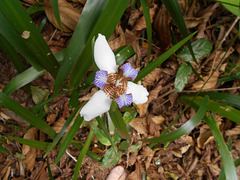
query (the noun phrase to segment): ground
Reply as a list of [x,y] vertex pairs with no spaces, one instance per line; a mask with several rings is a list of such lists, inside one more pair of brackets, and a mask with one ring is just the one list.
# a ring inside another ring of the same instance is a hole
[[[142,143],[139,149],[133,152],[122,152],[120,161],[116,164],[124,166],[129,174],[128,179],[140,179],[144,174],[151,179],[217,179],[222,165],[221,158],[211,132],[205,122],[201,121],[193,131],[170,143],[165,148],[165,144],[157,144],[150,148],[148,143]],[[132,128],[131,137],[131,145],[139,144],[139,139],[158,137],[181,112],[187,106],[177,100],[184,93],[186,94],[198,92],[203,83],[192,73],[189,81],[182,93],[177,93],[174,87],[174,82],[178,68],[183,62],[176,56],[172,56],[143,79],[141,83],[146,87],[150,94],[148,102],[142,105],[135,105],[139,115],[129,124]],[[192,64],[205,81],[221,60],[238,31],[235,25],[236,17],[228,11],[219,3],[200,1],[179,1],[189,32],[199,31],[192,41],[205,38],[212,44],[213,48],[209,54],[198,60],[198,64]],[[10,151],[10,155],[2,153],[0,154],[0,178],[5,179],[48,179],[47,161],[43,151],[28,147],[10,139],[8,143],[3,146]],[[125,45],[131,45],[136,53],[129,61],[138,70],[147,64],[147,47],[146,38],[142,35],[146,28],[144,17],[141,7],[134,9],[129,6],[109,40],[110,45],[113,51]],[[158,0],[150,4],[150,13],[153,26],[153,37],[150,63],[172,46],[172,37],[170,33],[170,29],[174,32],[177,39],[182,40],[180,33],[164,7]],[[31,138],[42,141],[49,141],[49,137],[35,128],[27,131],[28,123],[5,108],[0,107],[1,118],[0,129],[1,136],[6,137],[14,132],[16,126],[20,127],[14,136],[18,137]],[[229,55],[239,57],[234,63],[239,64],[240,45],[239,36],[224,58],[218,69],[210,79],[203,90],[207,92],[221,88],[223,93],[239,94],[239,81],[235,80],[225,83],[217,83],[218,78],[224,74],[227,62],[232,61]],[[75,147],[70,146],[58,165],[54,165],[57,152],[57,148],[50,152],[48,158],[54,179],[68,179],[72,177],[75,165],[74,158],[78,157],[79,152]],[[63,94],[54,100],[49,106],[50,110],[45,119],[58,133],[73,109],[67,107],[70,98],[68,94]],[[43,36],[54,54],[67,47],[71,37],[73,28],[68,24],[65,30],[70,32],[62,32],[55,27],[52,21],[47,23],[42,32]],[[239,125],[221,116],[214,114],[226,143],[231,136],[232,142],[232,154],[235,160],[240,157]],[[83,161],[79,179],[105,179],[111,168],[98,169],[102,163],[93,161],[90,157],[85,157]],[[6,84],[18,73],[3,51],[0,51],[0,91],[6,86]],[[34,103],[26,86],[13,93],[10,97],[29,109],[33,107]],[[33,86],[37,86],[52,93],[54,79],[47,73],[30,84]],[[182,126],[185,122],[193,117],[196,112],[189,107],[168,132],[171,132]],[[99,144],[96,137],[93,138],[94,143],[89,150],[103,157],[108,147]],[[89,127],[81,127],[74,139],[84,142],[89,134]],[[79,102],[88,100],[97,89],[93,88],[80,97]],[[77,12],[83,8],[82,1],[69,3],[75,7]],[[38,26],[44,13],[31,16]],[[22,2],[26,8],[34,1],[28,0]],[[21,159],[24,153],[27,159]],[[240,177],[240,170],[238,166],[237,171]],[[50,15],[46,12],[50,21]]]

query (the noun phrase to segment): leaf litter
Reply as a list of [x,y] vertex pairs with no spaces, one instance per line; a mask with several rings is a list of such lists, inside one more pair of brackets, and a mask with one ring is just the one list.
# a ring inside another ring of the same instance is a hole
[[[207,126],[202,121],[192,132],[168,144],[158,144],[151,148],[149,143],[142,143],[136,151],[122,151],[118,164],[126,167],[129,173],[128,179],[141,179],[144,174],[151,179],[191,179],[198,178],[217,179],[222,165],[213,137]],[[235,19],[236,18],[218,3],[195,1],[179,1],[189,32],[198,31],[195,41],[204,37],[215,47],[209,54],[198,60],[199,64],[192,63],[205,82],[209,77],[211,73],[215,71],[203,90],[208,90],[220,88],[233,88],[239,86],[239,81],[232,81],[232,83],[219,83],[218,79],[223,76],[228,76],[232,74],[226,74],[225,69],[232,56],[239,56],[240,50],[238,40],[228,52],[227,48],[238,30],[234,28],[222,43],[221,41]],[[147,103],[135,106],[139,115],[128,124],[132,127],[132,141],[130,146],[139,145],[136,139],[158,137],[179,114],[186,106],[177,101],[178,94],[174,88],[174,82],[178,68],[184,63],[176,56],[172,56],[165,62],[140,81],[149,91],[149,99]],[[2,145],[9,151],[10,155],[1,153],[0,160],[1,168],[0,175],[2,179],[26,177],[32,179],[43,179],[49,178],[44,157],[44,152],[10,140]],[[135,67],[139,69],[147,65],[147,47],[144,43],[148,39],[142,35],[146,28],[142,8],[131,8],[129,5],[122,20],[116,28],[109,41],[110,46],[114,50],[125,45],[131,45],[136,53],[129,61]],[[44,29],[43,34],[51,49],[55,53],[65,48],[68,44],[77,21],[81,13],[82,8],[85,1],[61,1],[60,11],[65,17],[61,17],[64,32],[58,30],[59,26],[54,18],[52,9],[47,8],[46,13],[49,21]],[[155,59],[169,48],[172,42],[170,29],[174,31],[177,39],[181,39],[180,33],[168,14],[165,7],[158,2],[153,1],[150,5],[150,15],[153,26],[153,38],[150,62]],[[14,128],[7,129],[5,124],[10,125],[16,125],[21,127],[15,136],[48,142],[48,136],[34,128],[27,130],[28,124],[22,119],[5,109],[1,107],[1,118],[0,131],[5,138],[14,132]],[[48,106],[50,110],[47,115],[46,122],[58,132],[66,121],[72,110],[64,105],[69,101],[68,95],[61,95]],[[71,179],[76,161],[65,153],[57,166],[54,164],[58,148],[52,150],[48,156],[50,166],[54,179]],[[232,138],[232,154],[235,160],[240,154],[239,126],[222,117],[218,117],[221,131],[225,139]],[[84,157],[79,179],[105,179],[111,168],[99,169],[102,163],[93,161],[90,157]],[[1,50],[0,52],[0,67],[0,90],[17,74],[13,66]],[[23,87],[15,92],[10,96],[27,108],[33,107],[34,103]],[[45,75],[30,84],[52,92],[54,80]],[[204,83],[192,74],[184,88],[183,92],[198,91]],[[174,131],[193,116],[195,111],[188,109],[170,129],[169,132]],[[95,137],[95,144],[90,146],[89,150],[103,157],[108,150],[106,146],[100,145],[99,140]],[[89,132],[89,126],[80,128],[74,139],[78,141],[85,142]],[[71,145],[67,150],[73,157],[77,157],[80,151]],[[37,2],[31,0],[23,0],[23,5],[27,7]],[[81,97],[79,101],[84,101],[90,98],[92,93],[90,92]],[[33,15],[34,22],[39,26],[40,20]],[[238,94],[240,90],[230,90],[225,92]],[[222,49],[216,49],[221,42]],[[45,6],[49,5],[50,1],[46,1]],[[236,169],[240,174],[240,168]],[[215,68],[221,63],[218,69]]]

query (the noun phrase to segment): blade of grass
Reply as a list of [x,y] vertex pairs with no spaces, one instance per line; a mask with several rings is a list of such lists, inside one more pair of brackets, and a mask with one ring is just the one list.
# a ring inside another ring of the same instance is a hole
[[49,180],[54,180],[53,176],[52,175],[51,169],[49,164],[49,160],[47,156],[47,167],[49,176]]
[[82,164],[83,158],[84,158],[91,143],[91,141],[93,137],[93,135],[94,135],[92,130],[91,130],[85,143],[84,146],[81,151],[78,157],[77,162],[75,166],[73,178],[73,180],[77,180],[78,178],[79,172]]
[[[223,116],[237,123],[240,123],[240,118],[239,120],[240,115],[240,111],[228,105],[224,104],[211,100],[209,102],[208,110],[214,112]],[[194,97],[193,95],[184,95],[180,97],[179,100],[190,105],[193,102],[199,106],[203,101],[203,97],[199,96]]]
[[93,57],[92,46],[92,39],[97,36],[98,33],[105,35],[107,39],[108,39],[116,27],[125,10],[128,5],[130,1],[130,0],[121,1],[109,0],[108,4],[107,5],[92,32],[89,38],[85,48],[76,64],[70,77],[70,88],[75,89],[77,89],[84,76],[85,76],[92,64]]
[[135,80],[134,82],[137,82],[147,75],[160,65],[166,60],[173,54],[183,45],[189,40],[196,34],[196,33],[197,32],[193,33],[175,45],[159,57],[155,60],[146,66],[146,67],[139,71],[138,75]]
[[[98,20],[108,1],[106,0],[97,0],[99,1],[92,0],[88,0],[85,5],[82,12],[69,45],[65,53],[64,59],[60,68],[55,82],[54,91],[56,92],[60,87],[70,72],[72,68],[84,49],[87,42],[92,31]],[[83,61],[83,67],[86,62]]]
[[148,3],[148,1],[146,0],[140,0],[143,10],[143,12],[145,19],[147,32],[148,44],[148,53],[147,58],[149,63],[151,50],[152,34],[152,28],[150,14]]
[[80,126],[83,121],[83,118],[78,115],[74,123],[69,131],[63,138],[60,144],[59,148],[60,150],[57,155],[55,162],[56,165],[60,160],[62,156],[71,143],[72,140],[76,133],[79,129]]
[[208,99],[209,98],[205,97],[200,107],[197,112],[194,116],[194,117],[189,120],[179,128],[176,130],[168,134],[160,136],[156,138],[148,139],[142,139],[141,141],[149,142],[154,143],[160,143],[172,141],[192,131],[199,123],[205,115],[208,109]]
[[[185,38],[189,35],[188,32],[183,16],[181,12],[181,10],[177,0],[162,0],[162,1],[166,7],[170,15],[175,23],[178,27],[180,31],[184,38]],[[192,56],[194,61],[197,63],[192,47],[190,41],[188,41],[187,44],[190,52]]]
[[52,143],[38,141],[36,140],[25,139],[17,137],[10,136],[8,137],[22,144],[24,144],[37,149],[43,150],[45,151],[47,146]]
[[[221,171],[219,175],[219,180],[225,180],[226,178],[224,171],[224,169],[222,166]],[[240,164],[240,158],[239,158],[234,161],[235,167],[238,167]]]
[[50,151],[55,147],[62,137],[66,131],[69,125],[72,121],[78,111],[82,105],[81,103],[77,108],[74,109],[74,110],[69,117],[65,123],[60,131],[54,139],[52,143],[47,146],[45,156],[47,156]]
[[1,105],[18,115],[28,122],[32,125],[36,127],[42,131],[47,134],[52,138],[53,138],[56,136],[56,132],[44,121],[33,113],[22,106],[2,92],[0,92],[0,105]]
[[16,0],[8,1],[10,0],[1,0],[0,3],[0,10],[2,14],[7,20],[11,25],[13,29],[17,32],[18,35],[22,37],[24,44],[27,46],[28,50],[32,52],[36,58],[37,62],[48,71],[50,72],[53,77],[56,77],[58,71],[59,65],[45,41],[37,28],[22,5],[20,1]]

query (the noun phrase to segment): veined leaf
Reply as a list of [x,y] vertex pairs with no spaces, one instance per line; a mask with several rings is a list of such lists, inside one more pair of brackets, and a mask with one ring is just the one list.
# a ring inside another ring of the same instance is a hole
[[184,64],[182,64],[179,68],[177,72],[176,78],[175,81],[175,88],[177,92],[181,92],[184,88],[186,83],[187,83],[189,79],[189,75],[191,74],[192,70],[193,69],[189,66]]

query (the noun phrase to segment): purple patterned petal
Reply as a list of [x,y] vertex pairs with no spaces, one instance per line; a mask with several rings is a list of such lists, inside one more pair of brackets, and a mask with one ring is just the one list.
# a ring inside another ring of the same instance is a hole
[[122,66],[121,67],[122,72],[123,70],[123,75],[127,78],[131,78],[132,80],[132,81],[137,77],[138,73],[138,71],[132,67],[130,63],[127,63]]
[[131,94],[123,94],[125,95],[121,95],[117,98],[115,98],[115,100],[117,103],[120,109],[121,108],[124,106],[127,106],[131,104],[133,99]]
[[100,70],[96,72],[95,75],[94,84],[101,89],[105,88],[104,87],[107,83],[107,77],[108,79],[107,75],[107,71],[101,70]]

